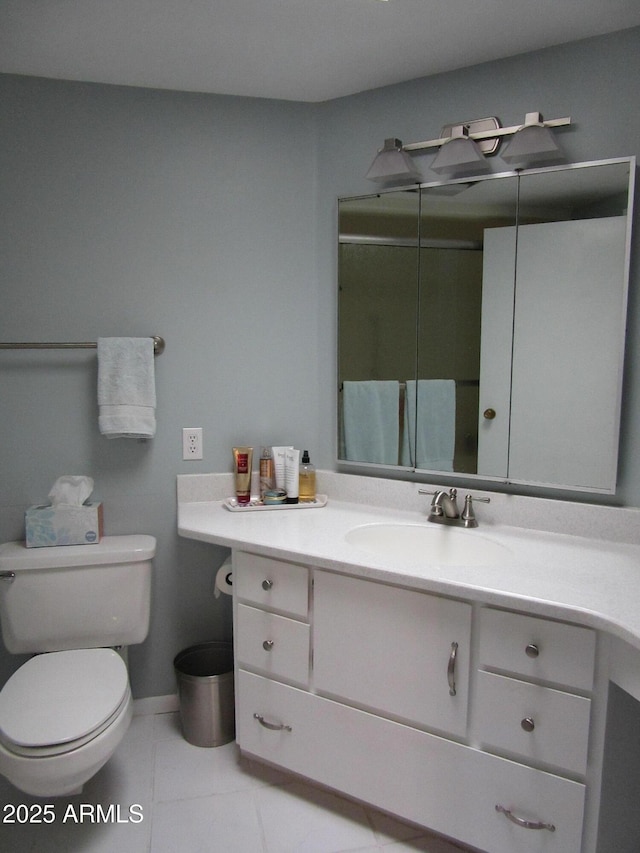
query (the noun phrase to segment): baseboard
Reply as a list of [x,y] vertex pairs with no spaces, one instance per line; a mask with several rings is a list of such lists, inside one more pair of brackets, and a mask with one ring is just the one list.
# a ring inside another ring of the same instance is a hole
[[175,712],[179,710],[179,703],[177,694],[169,694],[164,696],[148,697],[134,700],[133,707],[133,711],[134,715],[158,714]]

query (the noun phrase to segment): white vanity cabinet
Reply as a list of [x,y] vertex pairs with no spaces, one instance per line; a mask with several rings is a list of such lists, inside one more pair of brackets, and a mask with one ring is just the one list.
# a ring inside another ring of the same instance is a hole
[[478,739],[482,745],[515,755],[529,762],[584,777],[587,770],[591,707],[590,692],[593,686],[595,659],[595,632],[586,628],[489,608],[480,610],[479,651],[475,713]]
[[306,567],[295,564],[241,551],[234,551],[233,556],[233,584],[237,599],[276,612],[296,618],[307,619],[309,600],[309,573]]
[[[373,580],[288,563],[244,552],[234,552],[234,601],[236,660],[236,728],[242,751],[489,853],[581,853],[589,715],[589,688],[593,680],[594,632],[560,624],[499,611]],[[511,662],[502,659],[502,649],[521,646],[521,631],[526,642]],[[558,629],[567,635],[570,650],[556,646]],[[520,722],[533,715],[534,732],[525,732]],[[525,649],[535,641],[539,652],[534,660]],[[528,705],[530,689],[536,702]],[[274,640],[268,651],[261,644]]]
[[289,683],[307,686],[309,682],[310,662],[309,587],[309,570],[305,567],[239,551],[233,557],[235,615],[234,619],[235,657],[239,665]]
[[471,605],[410,590],[317,570],[314,574],[314,616],[313,621],[314,685],[317,692],[427,728],[465,737],[467,725],[471,619]]
[[[236,686],[237,715],[236,722],[237,740],[243,751],[415,823],[492,853],[580,853],[584,786],[393,721],[245,671],[239,671]],[[523,829],[496,811],[496,804],[504,804],[520,820],[540,821],[540,815],[553,815],[555,831]]]
[[[505,819],[517,822],[533,820],[557,826],[558,815],[562,815],[571,844],[567,849],[580,850],[588,758],[596,648],[596,631],[579,626],[492,608],[481,608],[478,620],[478,666],[473,704],[473,741],[482,748],[531,765],[532,780],[539,774],[539,781],[532,784],[532,791],[546,785],[551,771],[557,778],[558,800],[535,808],[536,817],[531,817],[529,811],[535,798],[518,806],[513,798],[496,803]],[[581,790],[583,803],[578,805]]]

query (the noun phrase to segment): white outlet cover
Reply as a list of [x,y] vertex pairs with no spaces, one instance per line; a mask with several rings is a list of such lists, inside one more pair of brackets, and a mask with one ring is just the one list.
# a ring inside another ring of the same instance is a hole
[[203,451],[202,428],[183,428],[182,433],[183,460],[203,460]]

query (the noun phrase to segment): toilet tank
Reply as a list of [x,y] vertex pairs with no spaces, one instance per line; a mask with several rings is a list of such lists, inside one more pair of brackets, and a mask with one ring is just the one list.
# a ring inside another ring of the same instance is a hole
[[156,539],[147,535],[105,536],[98,544],[34,548],[27,549],[23,542],[11,542],[0,545],[0,623],[4,644],[10,653],[29,653],[136,644],[145,640],[149,627],[152,559],[155,553]]

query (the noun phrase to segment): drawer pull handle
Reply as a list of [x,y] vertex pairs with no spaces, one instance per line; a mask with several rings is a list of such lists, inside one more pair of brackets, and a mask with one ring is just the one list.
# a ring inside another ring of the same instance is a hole
[[533,732],[535,728],[535,723],[532,717],[526,717],[521,721],[521,725],[522,729],[526,732]]
[[537,658],[539,655],[539,647],[535,644],[531,643],[526,646],[525,651],[526,655],[531,658]]
[[15,572],[11,571],[2,571],[0,574],[0,580],[12,582],[15,580]]
[[274,641],[272,640],[265,640],[262,645],[263,645],[263,649],[269,653],[272,649],[274,645]]
[[522,828],[534,830],[547,830],[551,832],[555,832],[555,825],[548,823],[527,820],[516,816],[507,808],[499,804],[494,807],[496,811],[505,815],[513,823]]
[[273,585],[273,581],[269,579],[265,579],[262,583],[262,588],[266,591],[270,590],[271,589]]
[[293,730],[290,726],[283,724],[277,724],[271,723],[265,720],[263,716],[259,715],[258,713],[254,713],[253,717],[260,723],[263,727],[272,731],[285,731],[290,732]]
[[457,658],[458,642],[451,642],[451,649],[448,662],[447,673],[447,678],[449,689],[449,696],[456,696],[455,676],[456,656]]

